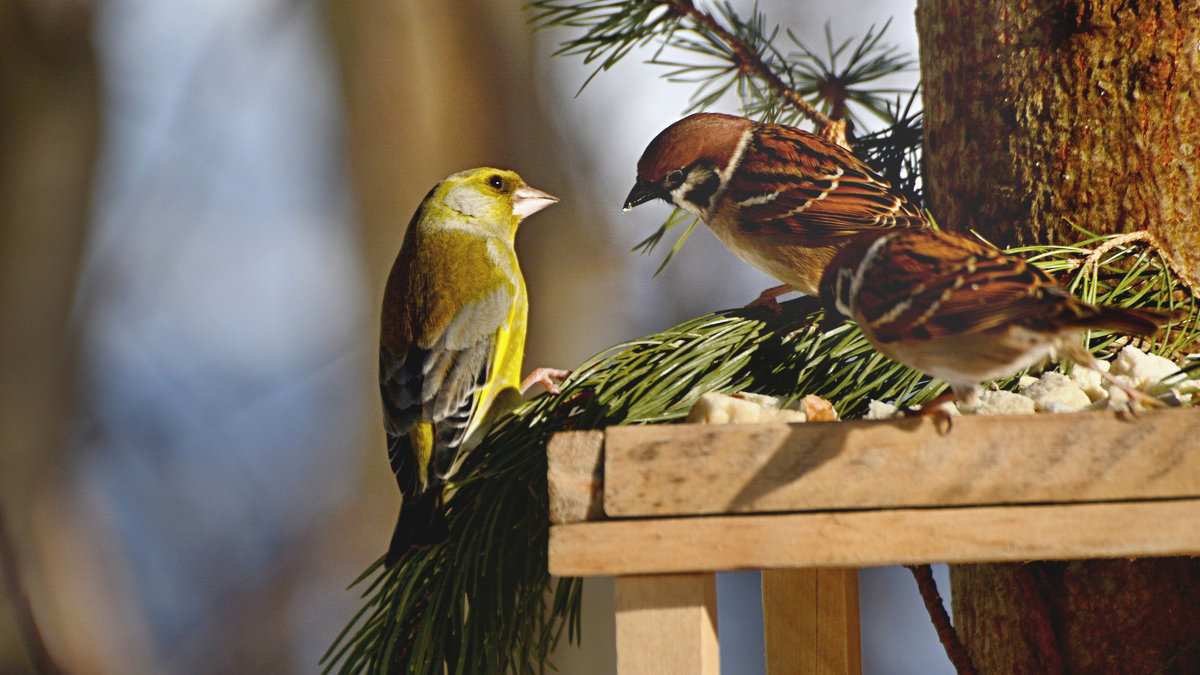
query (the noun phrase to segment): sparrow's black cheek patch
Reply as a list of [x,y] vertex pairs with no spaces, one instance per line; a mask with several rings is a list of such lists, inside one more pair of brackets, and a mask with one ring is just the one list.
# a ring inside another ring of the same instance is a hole
[[703,208],[709,208],[712,197],[720,186],[721,179],[719,175],[714,172],[704,177],[701,181],[695,184],[685,193],[684,198],[689,202]]

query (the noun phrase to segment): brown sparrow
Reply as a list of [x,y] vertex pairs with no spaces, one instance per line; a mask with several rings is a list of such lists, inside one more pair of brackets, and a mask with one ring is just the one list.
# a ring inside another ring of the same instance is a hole
[[[829,315],[840,314],[855,320],[868,341],[887,357],[949,383],[955,398],[971,406],[978,383],[1011,375],[1056,352],[1109,378],[1082,344],[1081,333],[1088,329],[1110,330],[1134,336],[1151,336],[1174,316],[1166,312],[1089,304],[1079,299],[1037,267],[968,236],[928,229],[908,229],[858,235],[839,251],[821,279],[820,298]],[[1118,384],[1131,398],[1148,403],[1148,396]]]
[[625,211],[658,197],[700,218],[733,254],[786,285],[766,290],[760,300],[770,305],[775,296],[792,289],[816,297],[821,274],[835,253],[853,234],[893,227],[923,227],[928,224],[918,209],[867,165],[848,150],[825,138],[791,127],[717,113],[695,113],[672,124],[651,141],[637,164],[637,181],[624,203]]

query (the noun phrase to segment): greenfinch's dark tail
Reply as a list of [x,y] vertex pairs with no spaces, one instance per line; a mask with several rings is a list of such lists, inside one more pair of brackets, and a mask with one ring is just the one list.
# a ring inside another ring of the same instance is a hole
[[449,527],[444,512],[440,488],[435,488],[406,499],[401,509],[384,562],[385,567],[389,568],[393,566],[413,547],[427,547],[445,542],[449,535]]

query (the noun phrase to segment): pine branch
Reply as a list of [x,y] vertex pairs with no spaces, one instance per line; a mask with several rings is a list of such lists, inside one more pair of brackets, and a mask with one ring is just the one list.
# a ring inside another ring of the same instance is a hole
[[852,144],[853,151],[862,157],[892,185],[902,191],[919,208],[925,204],[922,181],[923,157],[923,112],[914,109],[920,96],[919,87],[910,93],[907,103],[902,108],[899,101],[886,107],[888,117],[893,120],[890,127],[855,138]]
[[[692,98],[691,110],[710,107],[732,88],[736,88],[746,113],[767,120],[781,118],[811,120],[820,133],[845,144],[845,123],[848,118],[847,101],[853,101],[886,120],[886,101],[879,96],[895,91],[857,89],[853,87],[910,67],[913,61],[880,42],[888,24],[877,32],[873,28],[851,49],[851,39],[834,48],[830,28],[825,26],[829,58],[827,63],[789,34],[799,51],[792,60],[783,56],[774,45],[779,27],[768,29],[764,15],[755,10],[748,20],[741,18],[729,2],[717,3],[715,13],[698,7],[692,0],[667,0],[659,2],[644,0],[585,0],[577,3],[560,0],[536,0],[526,6],[536,30],[554,27],[585,30],[583,35],[566,39],[554,55],[581,55],[585,63],[599,63],[582,86],[638,47],[654,44],[659,46],[649,62],[672,68],[665,76],[670,81],[696,83],[699,89]],[[839,70],[836,60],[850,49],[849,64]],[[702,58],[696,63],[665,56],[668,51],[682,59],[689,54]],[[794,111],[789,116],[781,112],[784,106]],[[807,99],[806,94],[812,95],[819,105]]]
[[[674,0],[670,4],[704,30],[717,38],[727,46],[734,58],[733,66],[740,74],[752,74],[763,81],[774,95],[791,106],[800,114],[815,123],[821,134],[830,134],[835,138],[840,138],[840,144],[845,145],[844,127],[837,127],[838,119],[827,116],[810,103],[776,73],[762,57],[763,51],[757,40],[747,39],[727,29],[711,15],[696,8],[690,0]],[[724,6],[727,19],[736,26],[736,13],[727,2]],[[749,35],[761,36],[761,31],[755,31]],[[841,128],[841,133],[835,130]]]
[[958,675],[973,675],[977,672],[966,649],[952,624],[934,580],[930,564],[922,565],[906,565],[915,578],[922,599],[941,642]]
[[[799,50],[790,63],[801,94],[816,94],[823,110],[827,110],[833,119],[846,120],[853,126],[862,126],[862,121],[851,114],[847,103],[853,101],[887,123],[896,122],[884,95],[905,93],[900,90],[874,88],[870,89],[856,89],[858,85],[910,69],[916,62],[902,53],[896,47],[880,43],[890,24],[890,19],[877,31],[873,25],[851,50],[853,39],[847,39],[835,48],[830,23],[825,24],[826,57],[819,56],[805,45],[789,30],[788,36]],[[838,60],[849,50],[848,64],[839,68]]]

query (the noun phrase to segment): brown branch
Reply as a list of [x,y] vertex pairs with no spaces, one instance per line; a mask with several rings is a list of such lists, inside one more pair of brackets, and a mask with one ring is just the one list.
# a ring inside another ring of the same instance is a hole
[[763,80],[773,91],[817,126],[819,134],[848,148],[845,136],[845,121],[833,119],[821,112],[781,79],[777,74],[764,63],[755,50],[723,26],[707,12],[697,9],[691,0],[672,0],[670,3],[677,14],[687,17],[704,29],[715,35],[732,50],[737,61],[736,66],[742,73],[751,73]]
[[925,605],[939,638],[949,658],[959,675],[973,675],[977,672],[965,647],[959,638],[951,622],[935,583],[930,564],[905,566],[912,572]]
[[1114,236],[1092,250],[1090,254],[1080,265],[1085,266],[1098,266],[1103,257],[1117,248],[1122,247],[1134,242],[1144,242],[1161,251],[1162,247],[1152,233],[1146,230],[1141,230]]
[[7,528],[2,506],[0,506],[0,574],[2,574],[4,587],[14,606],[15,618],[31,662],[36,672],[42,675],[61,675],[65,672],[56,664],[47,647],[40,631],[30,602],[22,584],[16,552]]
[[1195,295],[1196,289],[1191,278],[1168,254],[1168,250],[1154,234],[1147,230],[1139,230],[1112,237],[1095,248],[1091,253],[1079,266],[1085,267],[1090,266],[1098,267],[1103,257],[1119,247],[1124,247],[1136,242],[1143,242],[1160,254],[1162,260],[1167,267],[1184,286]]

